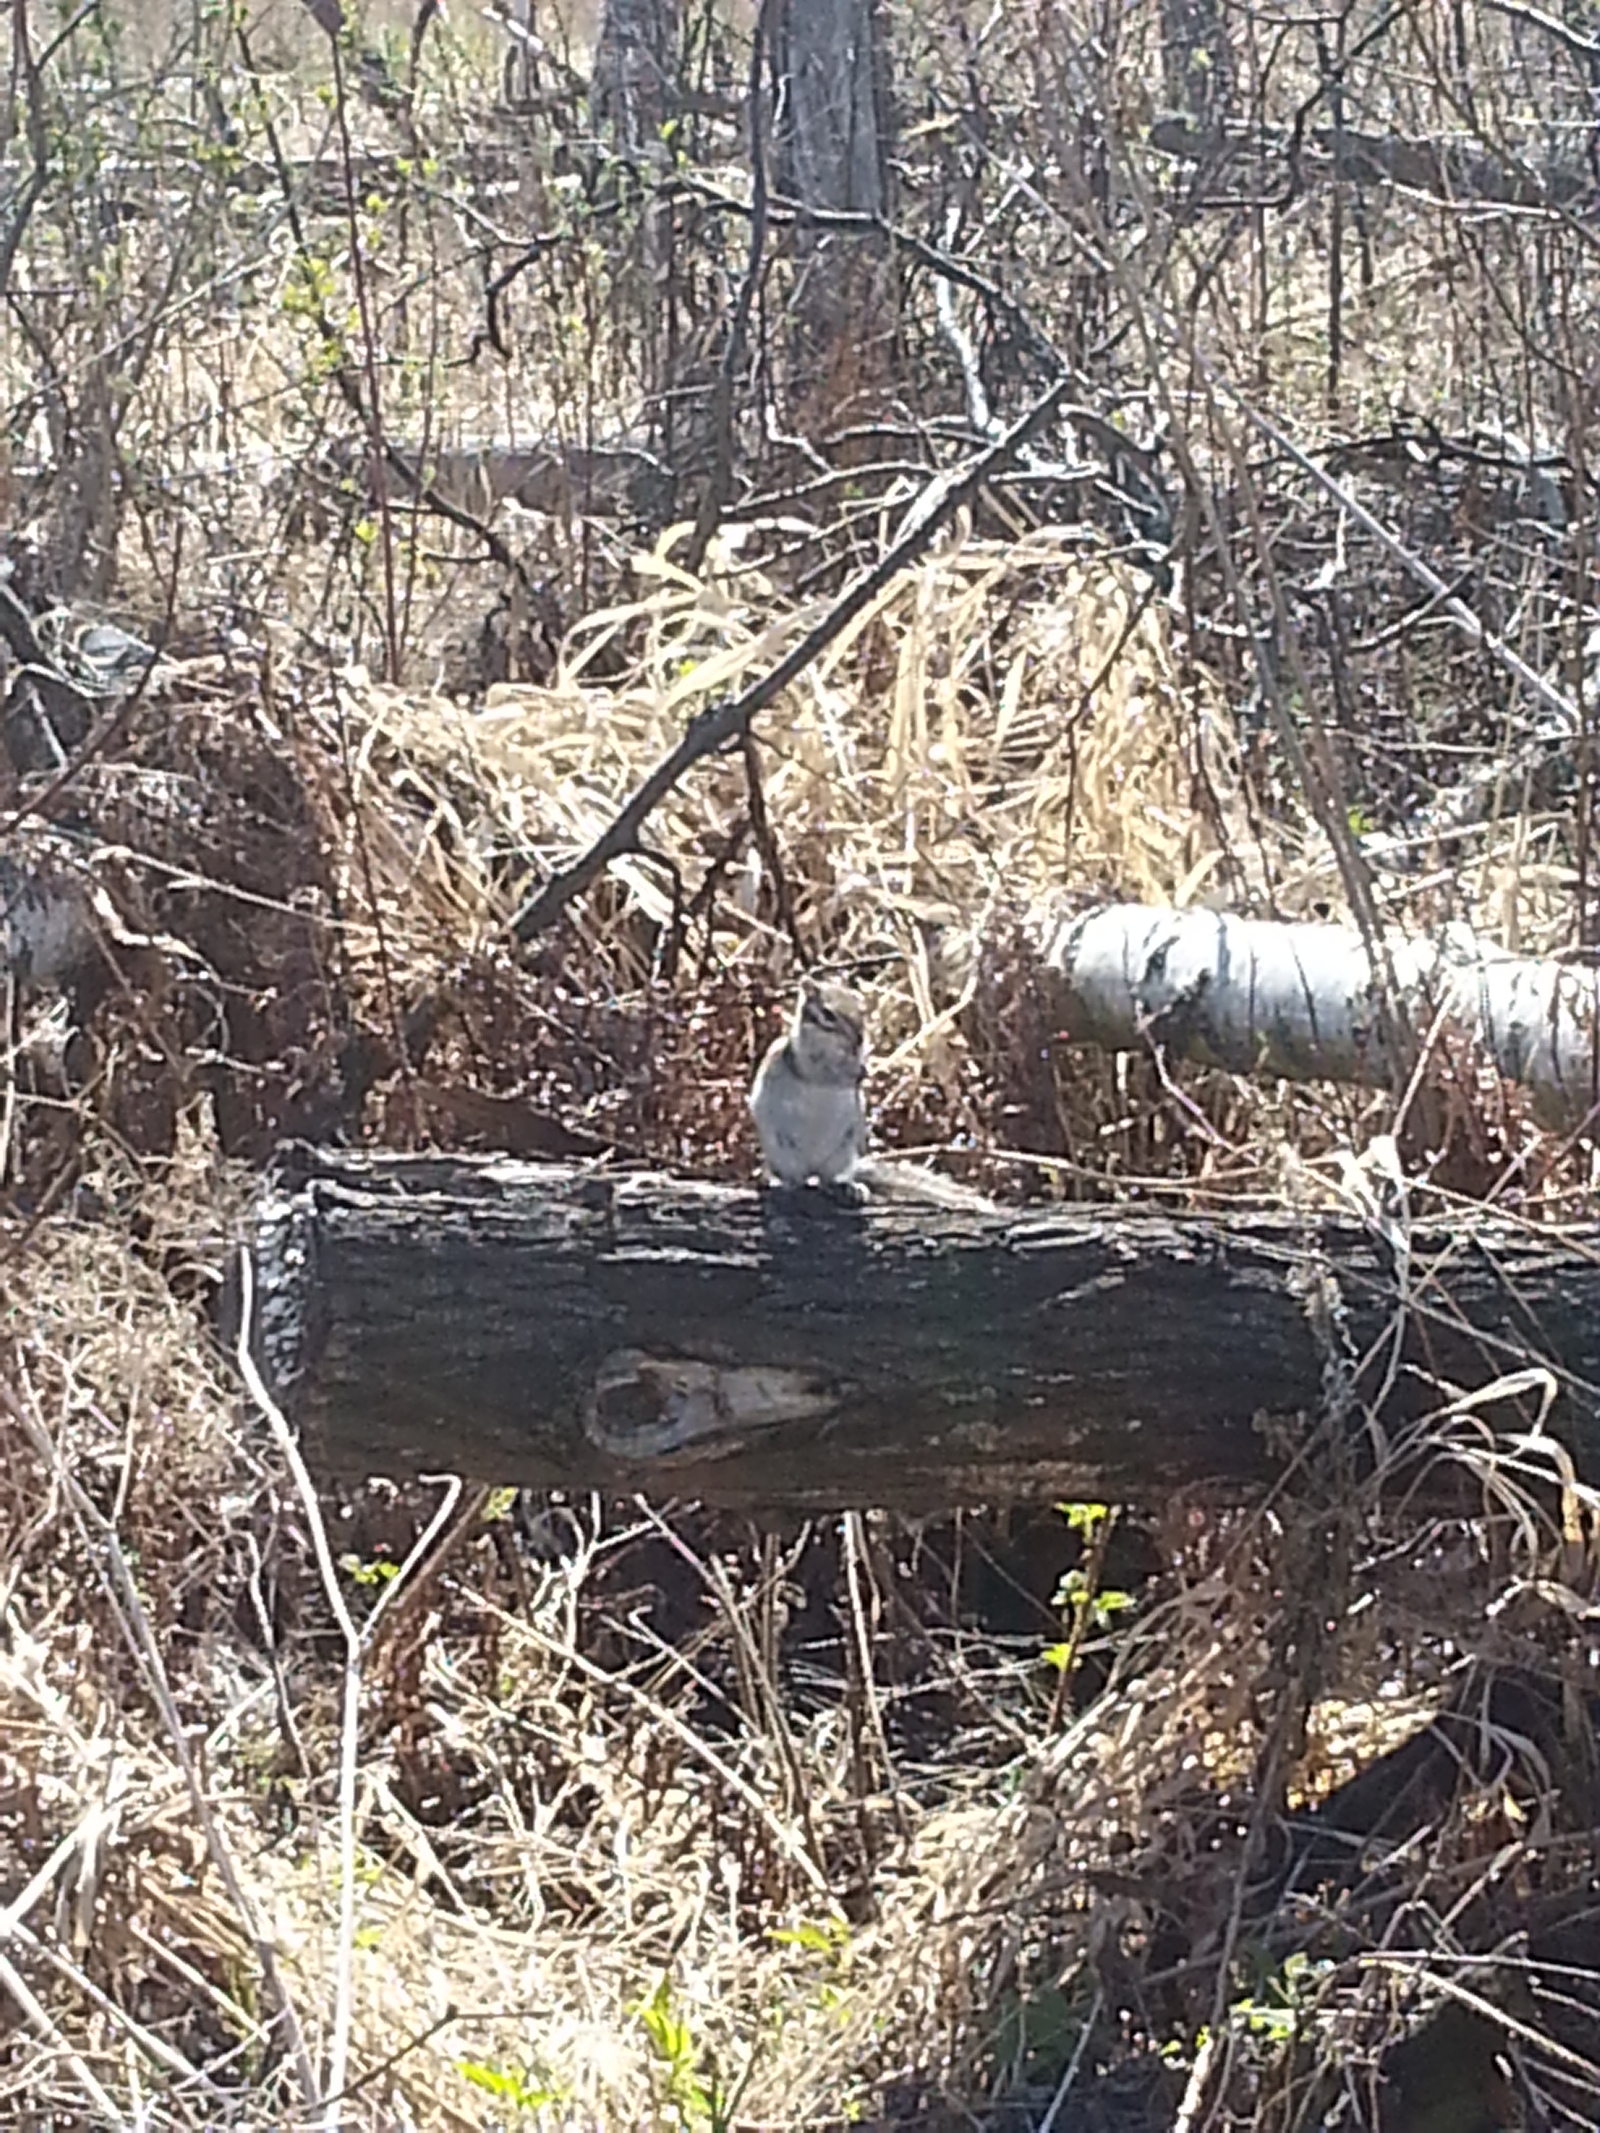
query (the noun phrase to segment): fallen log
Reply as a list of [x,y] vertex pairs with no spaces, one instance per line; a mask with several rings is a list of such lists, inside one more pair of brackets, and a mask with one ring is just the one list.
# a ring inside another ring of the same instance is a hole
[[1399,1063],[1385,1046],[1378,1004],[1382,979],[1391,979],[1398,1024],[1421,1046],[1436,1023],[1466,1037],[1498,1072],[1530,1089],[1536,1113],[1554,1125],[1584,1121],[1600,1097],[1600,984],[1592,966],[1511,956],[1462,927],[1419,939],[1394,935],[1384,943],[1388,972],[1377,971],[1361,935],[1346,925],[1266,921],[1199,907],[1180,909],[1114,903],[1043,920],[1040,929],[1046,1001],[1064,1036],[1112,1049],[1137,1049],[1156,1042],[1176,1056],[1246,1074],[1393,1085]]
[[[752,1508],[937,1507],[1028,1498],[1161,1502],[1178,1490],[1235,1501],[1273,1479],[1346,1365],[1378,1382],[1400,1300],[1387,1245],[1363,1224],[1311,1215],[1172,1216],[1117,1207],[1030,1212],[845,1204],[818,1190],[762,1192],[587,1165],[292,1150],[255,1209],[249,1229],[253,1354],[324,1471],[399,1476],[445,1469],[487,1482],[672,1495]],[[1405,1357],[1389,1402],[1391,1417],[1440,1405],[1438,1382],[1480,1387],[1535,1355],[1549,1356],[1563,1386],[1556,1422],[1581,1470],[1600,1474],[1600,1233],[1552,1238],[1487,1219],[1412,1235]],[[1530,1413],[1507,1399],[1495,1419],[1525,1427]],[[1364,1449],[1369,1433],[1353,1409],[1351,1444]]]

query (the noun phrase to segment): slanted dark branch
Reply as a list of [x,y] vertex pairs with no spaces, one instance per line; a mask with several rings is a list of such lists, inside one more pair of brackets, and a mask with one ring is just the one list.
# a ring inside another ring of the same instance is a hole
[[924,553],[941,527],[1063,407],[1073,380],[1063,375],[988,449],[975,457],[959,476],[937,476],[908,515],[904,530],[876,564],[860,575],[778,663],[740,695],[719,700],[696,715],[677,744],[645,778],[605,830],[579,859],[551,877],[514,917],[510,931],[524,945],[548,928],[612,861],[635,849],[643,823],[694,764],[744,736],[756,716],[777,698],[878,595],[895,577]]

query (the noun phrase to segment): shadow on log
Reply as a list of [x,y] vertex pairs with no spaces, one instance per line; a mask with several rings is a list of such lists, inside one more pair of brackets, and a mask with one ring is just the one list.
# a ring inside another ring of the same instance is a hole
[[[1271,1480],[1309,1429],[1342,1362],[1387,1366],[1399,1302],[1387,1246],[1361,1224],[1311,1215],[1166,1216],[1123,1207],[977,1213],[892,1204],[852,1206],[819,1191],[763,1192],[585,1165],[292,1150],[257,1204],[248,1241],[256,1273],[252,1345],[268,1381],[326,1471],[397,1476],[443,1470],[494,1483],[678,1495],[732,1506],[817,1510],[866,1505],[922,1510],[1035,1497],[1156,1504],[1182,1489],[1217,1500],[1243,1499]],[[1440,1406],[1446,1385],[1479,1388],[1531,1359],[1549,1358],[1563,1390],[1554,1422],[1583,1472],[1600,1472],[1600,1235],[1540,1233],[1487,1219],[1414,1232],[1404,1354],[1384,1415],[1391,1421]],[[1460,1468],[1441,1461],[1423,1485],[1437,1502],[1460,1483]],[[1507,1399],[1478,1419],[1526,1428],[1532,1410]],[[1358,1406],[1349,1425],[1362,1454],[1369,1438]]]

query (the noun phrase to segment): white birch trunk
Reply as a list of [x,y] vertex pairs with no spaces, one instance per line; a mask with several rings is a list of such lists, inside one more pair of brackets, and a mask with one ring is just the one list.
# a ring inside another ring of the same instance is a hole
[[[1044,922],[1043,957],[1051,1009],[1067,1039],[1124,1050],[1159,1042],[1172,1055],[1245,1073],[1382,1085],[1394,1079],[1377,1009],[1379,990],[1363,938],[1345,926],[1268,922],[1209,910],[1110,905]],[[1597,1085],[1597,978],[1592,967],[1508,956],[1461,927],[1432,938],[1388,938],[1398,1015],[1420,1046],[1439,1019],[1478,1042],[1502,1074],[1532,1090],[1541,1117],[1571,1125],[1595,1104]]]

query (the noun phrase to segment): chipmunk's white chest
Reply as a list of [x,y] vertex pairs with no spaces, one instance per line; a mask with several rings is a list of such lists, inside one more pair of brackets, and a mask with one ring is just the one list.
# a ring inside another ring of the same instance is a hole
[[750,1106],[769,1171],[783,1185],[800,1185],[814,1179],[826,1184],[847,1180],[861,1156],[865,1138],[865,1118],[858,1085],[853,1082],[822,1082],[803,1077],[795,1071],[786,1042],[780,1042],[767,1054],[752,1086]]

